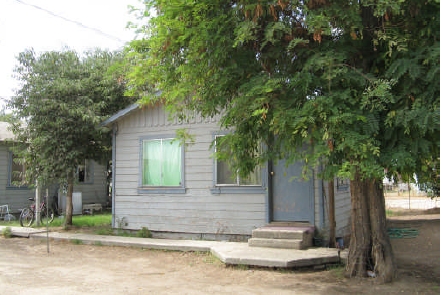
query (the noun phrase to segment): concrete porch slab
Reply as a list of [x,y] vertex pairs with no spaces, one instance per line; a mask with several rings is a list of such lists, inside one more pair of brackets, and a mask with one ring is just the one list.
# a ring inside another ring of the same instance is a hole
[[[109,246],[136,247],[147,249],[159,249],[177,251],[198,251],[207,252],[209,251],[227,265],[244,265],[266,267],[291,268],[300,267],[311,267],[321,265],[345,262],[347,255],[347,251],[342,251],[340,260],[338,249],[324,248],[312,248],[305,250],[282,249],[255,247],[250,247],[248,243],[238,242],[205,241],[199,240],[181,240],[144,238],[113,236],[104,236],[91,234],[75,233],[67,233],[51,232],[47,233],[42,229],[38,229],[19,227],[11,227],[12,234],[15,236],[38,239],[61,240],[69,241],[78,240],[85,244],[97,244]],[[0,232],[6,228],[6,226],[0,226]]]
[[273,267],[288,268],[303,267],[337,263],[341,262],[338,250],[329,248],[313,248],[305,250],[279,249],[254,247],[250,247],[244,243],[219,243],[211,247],[211,253],[217,257],[223,262],[227,264],[238,265],[247,265],[252,266]]

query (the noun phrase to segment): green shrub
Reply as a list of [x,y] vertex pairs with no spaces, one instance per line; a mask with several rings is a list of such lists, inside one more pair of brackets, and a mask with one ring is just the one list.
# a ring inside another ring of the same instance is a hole
[[7,227],[3,229],[2,234],[4,238],[11,238],[12,236],[12,231],[10,227]]
[[141,227],[143,228],[136,233],[136,237],[143,238],[150,238],[152,237],[152,233],[150,231],[147,227]]

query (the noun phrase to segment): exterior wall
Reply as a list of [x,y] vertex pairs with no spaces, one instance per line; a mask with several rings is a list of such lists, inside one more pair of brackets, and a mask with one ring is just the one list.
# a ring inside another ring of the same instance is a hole
[[[200,235],[200,237],[230,235],[251,235],[252,229],[265,225],[267,214],[266,193],[239,193],[215,194],[210,191],[213,186],[214,162],[210,148],[214,133],[218,128],[215,120],[207,120],[203,122],[199,117],[187,124],[182,124],[176,121],[168,122],[161,107],[135,110],[128,116],[121,118],[117,123],[117,134],[114,138],[114,206],[113,210],[114,218],[114,227],[135,230],[147,227],[154,232],[166,232],[189,233]],[[140,139],[146,136],[165,135],[175,136],[176,130],[186,128],[188,132],[194,136],[194,143],[186,146],[184,154],[185,194],[150,193],[138,193],[140,167]]]
[[351,202],[350,189],[349,184],[341,187],[338,186],[337,181],[334,182],[335,200],[335,207],[336,229],[336,237],[344,237],[350,234],[350,229],[351,207]]
[[4,142],[0,142],[0,205],[8,205],[10,212],[14,214],[18,213],[20,209],[24,208],[29,205],[30,201],[27,199],[35,196],[35,191],[27,188],[21,188],[8,186],[9,169],[9,160],[10,154],[8,146]]
[[93,174],[91,183],[78,183],[74,184],[74,192],[82,192],[82,205],[86,204],[97,203],[102,204],[103,208],[108,206],[109,199],[107,193],[107,167],[96,162],[92,162],[93,168]]
[[[350,234],[351,203],[350,191],[349,184],[342,186],[338,184],[338,179],[335,179],[334,184],[334,203],[336,227],[336,237],[345,237]],[[316,190],[324,188],[325,194],[321,193],[316,203],[316,228],[322,230],[325,235],[328,235],[329,227],[329,214],[328,210],[329,206],[328,191],[328,182],[320,180],[317,180],[321,183],[317,183]]]
[[[27,199],[35,196],[35,190],[26,188],[14,187],[8,185],[8,181],[10,168],[10,152],[8,147],[4,142],[0,142],[0,205],[8,205],[10,212],[15,213],[13,214],[19,213],[19,210],[28,206],[31,202]],[[108,199],[106,187],[107,177],[106,167],[94,162],[93,165],[93,182],[84,184],[74,184],[74,192],[82,192],[82,204],[95,203],[99,203],[103,205],[103,207],[107,205]],[[57,193],[55,187],[49,188],[49,195],[52,196]],[[45,190],[43,189],[42,194],[45,195]]]
[[[74,195],[72,200],[73,204],[73,213],[74,215],[83,213],[83,205],[90,204],[101,204],[103,209],[111,205],[107,190],[107,167],[92,161],[91,167],[93,173],[90,182],[84,183],[74,183],[73,191]],[[65,211],[66,201],[66,191],[59,188],[59,186],[55,186],[51,189],[49,189],[49,195],[52,196],[56,194],[58,195],[58,207],[61,214]],[[81,198],[75,194],[77,193],[81,193]]]

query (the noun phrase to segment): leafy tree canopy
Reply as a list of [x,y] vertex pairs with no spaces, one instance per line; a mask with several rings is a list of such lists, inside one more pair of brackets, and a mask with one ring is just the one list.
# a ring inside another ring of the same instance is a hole
[[130,103],[132,99],[124,96],[125,86],[125,78],[115,65],[122,60],[122,54],[98,50],[87,52],[81,55],[72,50],[44,52],[39,55],[32,50],[27,50],[18,54],[18,64],[15,70],[17,78],[21,83],[20,88],[8,104],[19,124],[14,125],[14,132],[16,136],[16,153],[22,156],[27,168],[27,183],[34,183],[35,178],[44,183],[52,183],[58,181],[65,183],[75,172],[78,165],[88,159],[102,160],[110,158],[110,137],[106,129],[100,127],[100,123],[109,116]]
[[[166,101],[171,110],[183,116],[188,108],[209,116],[222,112],[222,127],[235,129],[235,133],[228,136],[233,163],[244,175],[265,160],[283,157],[305,159],[314,166],[325,157],[329,164],[324,174],[351,176],[357,167],[367,177],[381,178],[385,167],[390,175],[421,173],[430,170],[429,163],[439,160],[439,1],[333,1],[321,0],[299,1],[171,1],[147,0],[144,15],[154,12],[149,22],[142,27],[146,39],[132,42],[131,53],[141,61],[133,66],[130,80],[131,92],[144,95],[144,103],[153,103],[159,100]],[[163,91],[161,96],[146,95],[147,84]],[[259,144],[257,139],[262,140],[269,147],[265,153],[256,153]],[[298,148],[305,144],[310,148],[298,153]]]

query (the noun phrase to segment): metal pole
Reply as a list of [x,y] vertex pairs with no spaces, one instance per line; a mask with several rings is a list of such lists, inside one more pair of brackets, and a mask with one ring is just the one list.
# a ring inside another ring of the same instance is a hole
[[41,221],[40,214],[40,201],[41,203],[40,196],[40,190],[39,185],[37,180],[36,182],[35,199],[35,212],[36,226],[38,227],[40,224],[40,219]]
[[46,230],[47,236],[46,234],[47,240],[47,253],[49,253],[49,231],[48,227],[50,215],[49,217],[49,199],[48,188],[46,188],[46,217],[47,215],[46,222]]

